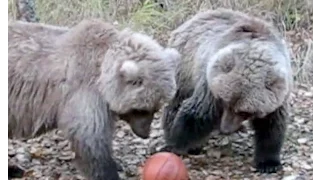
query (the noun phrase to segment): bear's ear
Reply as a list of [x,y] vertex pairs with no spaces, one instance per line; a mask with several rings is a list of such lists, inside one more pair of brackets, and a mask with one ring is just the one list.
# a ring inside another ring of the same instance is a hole
[[171,64],[173,68],[176,68],[178,63],[178,61],[180,61],[181,56],[179,52],[176,49],[172,48],[167,48],[164,50],[165,60],[167,61]]
[[286,86],[286,79],[284,77],[277,75],[279,74],[273,73],[268,73],[268,77],[265,83],[265,87],[269,90],[270,90],[276,93],[277,92],[282,89]]
[[129,60],[125,61],[124,61],[119,70],[120,74],[120,75],[126,83],[136,84],[140,84],[143,82],[140,82],[139,73],[140,69],[136,62]]
[[256,38],[264,36],[266,36],[270,35],[270,31],[269,30],[267,26],[266,28],[266,25],[260,22],[256,22],[255,20],[248,20],[250,21],[242,22],[238,23],[235,27],[235,33],[238,34],[238,33],[245,34],[250,34],[251,36],[251,38]]

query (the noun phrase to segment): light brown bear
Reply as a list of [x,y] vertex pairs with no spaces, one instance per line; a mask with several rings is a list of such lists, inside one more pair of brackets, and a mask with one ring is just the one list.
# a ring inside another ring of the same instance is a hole
[[174,77],[177,60],[180,58],[180,54],[172,48],[164,48],[151,38],[143,34],[133,32],[127,29],[120,31],[110,24],[102,21],[93,19],[94,20],[84,20],[72,28],[60,27],[37,23],[18,22],[10,22],[8,27],[9,43],[8,51],[9,55],[8,92],[9,102],[8,106],[9,112],[9,138],[32,138],[55,128],[62,130],[70,141],[76,154],[76,165],[89,180],[119,180],[117,166],[112,156],[112,137],[115,121],[120,118],[129,123],[134,133],[142,138],[148,138],[153,115],[159,109],[163,103],[168,102],[174,95],[176,91],[176,82]]
[[280,153],[285,135],[286,123],[288,116],[288,100],[292,86],[292,76],[289,53],[283,37],[276,30],[273,26],[260,19],[252,17],[241,12],[224,9],[217,9],[198,13],[172,32],[169,42],[169,46],[178,50],[182,54],[182,59],[178,65],[176,79],[178,88],[175,96],[166,108],[162,117],[166,143],[162,151],[173,151],[177,153],[195,152],[207,139],[214,129],[219,129],[221,133],[228,134],[235,132],[240,128],[243,121],[250,120],[252,126],[255,131],[254,139],[255,145],[255,153],[254,157],[257,169],[261,172],[275,172],[281,168]]

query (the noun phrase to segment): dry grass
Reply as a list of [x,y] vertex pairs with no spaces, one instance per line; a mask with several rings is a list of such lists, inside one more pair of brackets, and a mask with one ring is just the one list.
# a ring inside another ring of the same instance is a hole
[[[221,7],[230,8],[246,12],[273,22],[279,29],[287,35],[289,41],[295,42],[292,46],[293,52],[293,63],[295,78],[298,82],[312,85],[313,81],[313,39],[312,35],[313,15],[313,5],[312,0],[89,0],[35,0],[37,14],[41,22],[53,24],[71,26],[80,21],[81,19],[91,17],[102,18],[106,20],[118,23],[120,27],[130,27],[136,30],[145,32],[156,37],[164,44],[168,36],[169,32],[195,13],[207,9],[213,9]],[[14,0],[9,0],[9,16],[14,17],[15,7],[12,5]],[[163,9],[159,3],[163,3],[164,7]]]

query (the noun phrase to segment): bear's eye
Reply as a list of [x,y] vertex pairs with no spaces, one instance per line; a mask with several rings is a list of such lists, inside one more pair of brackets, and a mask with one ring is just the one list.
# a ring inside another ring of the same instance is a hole
[[133,85],[134,86],[138,86],[142,85],[143,81],[141,78],[139,78],[135,80],[131,80],[127,81],[127,83]]
[[230,66],[226,66],[222,68],[224,73],[229,73],[232,69],[232,67]]
[[252,117],[252,114],[247,112],[238,112],[240,113],[236,113],[244,119],[248,119],[248,118]]
[[221,66],[221,70],[225,73],[229,73],[234,68],[235,64],[235,60],[233,59],[227,59],[226,61],[222,62]]

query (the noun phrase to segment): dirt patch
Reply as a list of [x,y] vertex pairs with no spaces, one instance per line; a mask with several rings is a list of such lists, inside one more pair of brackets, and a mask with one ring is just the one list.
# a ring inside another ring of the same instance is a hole
[[[261,179],[308,180],[313,179],[313,110],[313,96],[312,89],[301,86],[292,94],[292,114],[288,126],[287,138],[284,145],[282,156],[282,161],[284,165],[283,170],[276,174],[264,174],[254,173],[255,169],[251,166],[253,149],[252,138],[253,132],[249,127],[244,131],[228,136],[213,135],[204,148],[204,153],[200,155],[194,156],[182,157],[189,170],[190,178],[194,180],[241,179]],[[70,144],[65,140],[60,132],[56,130],[34,139],[24,140],[26,141],[9,140],[9,146],[8,153],[10,162],[17,162],[21,167],[26,168],[26,176],[20,179],[57,179],[61,180],[66,179],[84,179],[74,167],[72,161],[74,154],[70,149]],[[162,132],[159,119],[160,112],[154,122],[150,139],[143,140],[135,136],[131,131],[128,125],[122,122],[118,122],[114,142],[114,155],[123,167],[121,174],[121,178],[130,180],[139,179],[139,175],[141,171],[141,167],[152,150],[163,145]]]

